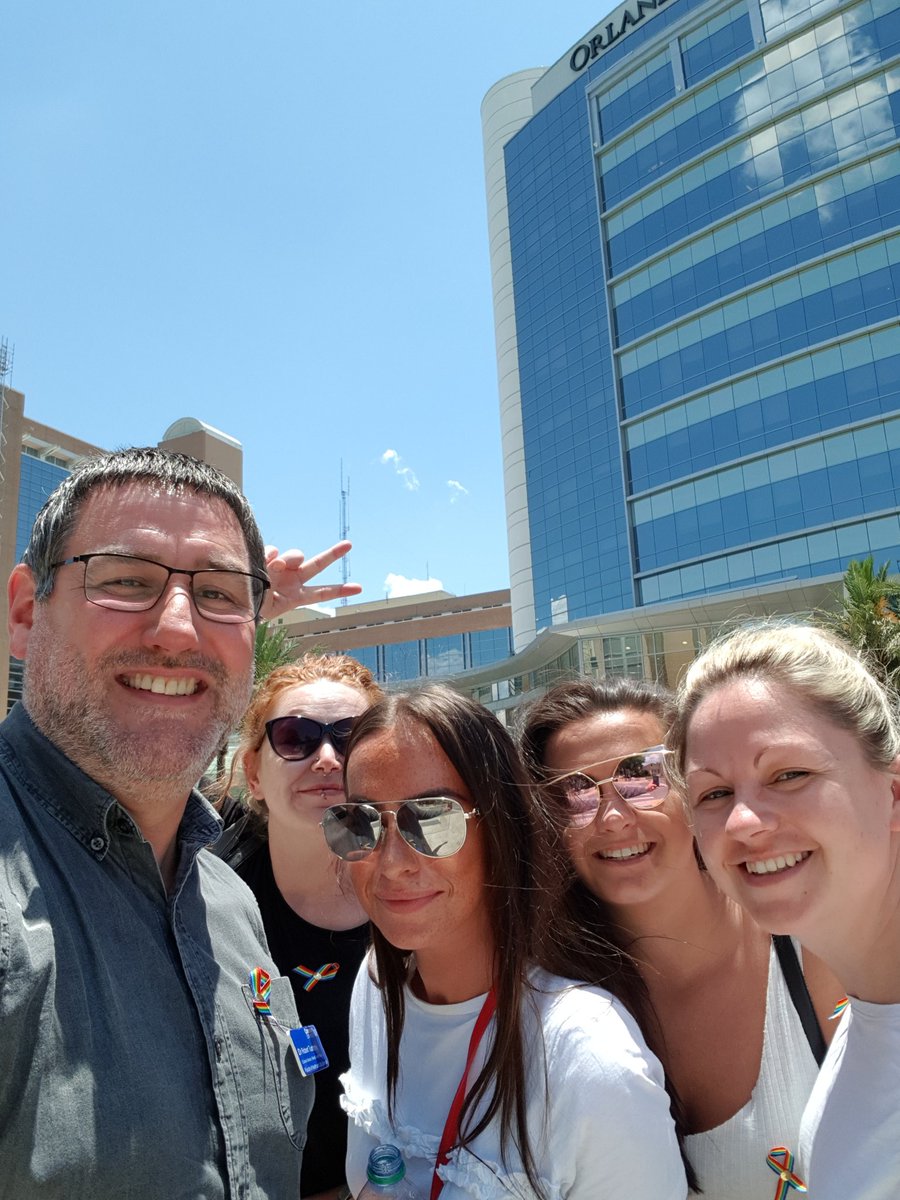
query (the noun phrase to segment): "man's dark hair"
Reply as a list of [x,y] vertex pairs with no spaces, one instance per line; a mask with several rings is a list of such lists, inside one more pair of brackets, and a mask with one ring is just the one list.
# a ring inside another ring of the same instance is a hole
[[265,549],[258,527],[247,500],[231,479],[209,464],[182,453],[166,451],[156,447],[131,447],[94,456],[78,465],[48,498],[37,515],[23,559],[34,575],[37,600],[46,600],[52,592],[54,577],[52,564],[61,561],[67,540],[75,525],[85,500],[96,489],[122,487],[134,483],[154,484],[167,494],[195,493],[200,496],[222,500],[234,512],[243,534],[248,554],[250,570],[265,575]]

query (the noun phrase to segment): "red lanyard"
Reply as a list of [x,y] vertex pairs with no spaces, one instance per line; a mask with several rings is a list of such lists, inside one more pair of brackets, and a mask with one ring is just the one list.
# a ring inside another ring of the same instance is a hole
[[445,1165],[449,1159],[450,1151],[456,1144],[459,1132],[460,1113],[466,1096],[469,1074],[474,1058],[487,1026],[493,1016],[496,1006],[496,993],[493,986],[488,993],[475,1023],[471,1036],[464,1070],[450,1108],[443,1131],[436,1160],[431,1189],[430,1200],[437,1200],[445,1182],[438,1176],[438,1167]]

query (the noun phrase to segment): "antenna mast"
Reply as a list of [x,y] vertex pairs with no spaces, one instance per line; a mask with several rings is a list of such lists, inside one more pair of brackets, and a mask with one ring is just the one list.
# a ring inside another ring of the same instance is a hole
[[6,394],[7,386],[11,379],[14,355],[14,347],[10,347],[7,340],[4,336],[0,341],[0,492],[2,492],[5,479],[6,455],[6,445],[7,441],[5,430],[7,405]]
[[[343,472],[343,463],[341,459],[340,468],[340,479],[341,483],[340,498],[340,540],[347,540],[349,536],[349,510],[350,482],[348,476],[345,487]],[[344,555],[341,561],[341,574],[342,584],[346,585],[350,578],[350,572],[349,555]],[[345,595],[340,601],[341,606],[347,605],[348,600]]]

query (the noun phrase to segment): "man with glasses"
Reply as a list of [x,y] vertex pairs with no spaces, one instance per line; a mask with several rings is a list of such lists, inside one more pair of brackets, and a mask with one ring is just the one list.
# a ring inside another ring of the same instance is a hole
[[[251,894],[230,870],[203,848],[217,838],[221,823],[193,786],[243,713],[251,690],[255,626],[270,588],[266,552],[247,502],[230,480],[203,462],[155,449],[132,449],[89,459],[61,484],[38,514],[27,551],[8,582],[11,653],[25,660],[24,697],[0,728],[0,1194],[39,1200],[104,1196],[151,1200],[171,1195],[249,1200],[298,1197],[300,1159],[313,1086],[294,1060],[287,1031],[298,1024],[290,983],[276,976]],[[303,566],[300,556],[269,557],[281,591],[269,613],[348,589],[306,587],[306,581],[343,551],[336,547]]]

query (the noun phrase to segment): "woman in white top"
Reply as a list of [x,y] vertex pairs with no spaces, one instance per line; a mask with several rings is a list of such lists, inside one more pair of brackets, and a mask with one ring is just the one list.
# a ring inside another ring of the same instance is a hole
[[[819,1068],[790,990],[773,939],[718,889],[697,858],[680,797],[669,790],[663,765],[665,736],[675,713],[671,695],[656,685],[624,678],[562,682],[526,710],[519,739],[525,765],[562,817],[561,843],[575,870],[565,901],[582,923],[604,931],[631,955],[651,1003],[652,1016],[643,1033],[660,1057],[678,1101],[677,1112],[691,1166],[707,1200],[748,1200],[771,1195],[773,1179],[766,1158],[771,1147],[797,1140],[801,1117]],[[787,940],[778,947],[813,1035],[835,1028],[826,1019],[840,995],[839,986],[817,960],[803,954],[806,987],[795,947]]]
[[686,793],[693,824],[709,871],[721,888],[767,930],[792,934],[833,969],[851,998],[804,1115],[794,1172],[816,1200],[895,1200],[900,1193],[900,731],[895,694],[888,694],[854,651],[827,632],[796,624],[779,624],[741,629],[714,645],[690,667],[679,695],[679,713],[671,736],[673,769]]
[[547,1200],[685,1200],[686,1182],[661,1070],[626,1009],[602,988],[576,985],[541,970],[535,945],[537,886],[536,858],[544,852],[529,787],[509,736],[497,719],[480,705],[445,688],[386,697],[358,719],[346,751],[346,803],[329,809],[322,824],[330,848],[349,864],[352,881],[373,925],[374,962],[360,970],[351,1007],[351,1067],[345,1078],[345,1106],[351,1118],[347,1167],[348,1184],[358,1193],[371,1148],[384,1141],[398,1145],[406,1156],[408,1176],[423,1197],[486,1200],[537,1197]]

